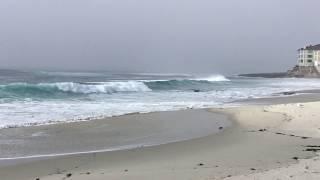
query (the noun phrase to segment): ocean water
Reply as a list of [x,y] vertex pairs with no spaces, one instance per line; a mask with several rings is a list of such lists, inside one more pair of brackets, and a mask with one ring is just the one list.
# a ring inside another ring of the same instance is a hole
[[120,115],[137,112],[148,112],[172,110],[191,108],[217,107],[229,105],[235,105],[235,101],[244,99],[280,96],[280,92],[314,89],[320,89],[320,80],[316,79],[301,79],[289,78],[277,79],[255,78],[246,78],[234,76],[228,77],[218,74],[197,75],[187,74],[139,74],[99,72],[50,72],[40,71],[34,72],[28,71],[0,70],[0,128],[27,126],[64,122],[80,121]]

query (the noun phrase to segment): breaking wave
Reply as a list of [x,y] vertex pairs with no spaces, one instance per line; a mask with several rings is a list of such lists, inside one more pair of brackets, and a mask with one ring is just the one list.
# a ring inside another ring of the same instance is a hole
[[129,81],[125,82],[115,82],[95,83],[58,83],[52,86],[56,87],[60,90],[65,92],[82,93],[86,94],[95,93],[106,93],[127,92],[142,92],[151,91],[151,89],[146,86],[143,82],[132,81]]
[[56,93],[76,93],[80,94],[101,93],[107,93],[109,94],[119,92],[128,92],[151,91],[151,89],[146,86],[143,82],[129,81],[125,82],[116,82],[94,83],[76,83],[72,82],[50,83],[31,84],[25,83],[14,83],[6,85],[0,85],[0,96],[11,95],[20,95],[24,96],[31,95],[52,95]]
[[59,96],[66,93],[85,94],[91,94],[95,93],[104,94],[109,94],[121,92],[146,92],[156,90],[184,90],[191,89],[204,86],[209,84],[213,85],[217,82],[222,81],[230,81],[222,75],[217,75],[204,78],[199,78],[163,80],[155,80],[147,81],[149,80],[125,81],[121,81],[99,82],[95,83],[91,82],[82,83],[72,82],[46,83],[30,84],[32,83],[13,83],[5,85],[0,85],[0,98],[11,97],[31,97],[38,96],[44,97],[48,96],[52,97],[55,95]]
[[193,79],[191,80],[206,81],[213,82],[226,81],[230,81],[229,79],[222,75],[210,75],[212,76],[202,77],[201,77]]

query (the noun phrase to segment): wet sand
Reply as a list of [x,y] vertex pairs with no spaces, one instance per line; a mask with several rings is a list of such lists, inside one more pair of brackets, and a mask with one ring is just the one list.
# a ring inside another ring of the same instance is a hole
[[221,114],[212,115],[209,111],[198,109],[200,110],[189,110],[179,111],[157,112],[145,114],[132,114],[121,116],[90,121],[77,122],[71,123],[64,123],[49,125],[4,129],[0,129],[0,167],[2,163],[1,159],[31,156],[35,157],[44,156],[53,156],[57,154],[76,154],[80,152],[97,151],[109,151],[135,148],[143,146],[148,146],[168,143],[201,137],[220,132],[219,127],[226,127],[231,125],[226,116]]
[[[94,180],[107,179],[214,179],[235,178],[252,174],[263,173],[269,170],[291,166],[300,162],[299,159],[307,159],[316,156],[315,151],[306,151],[307,146],[320,144],[320,140],[315,135],[314,129],[305,125],[304,120],[309,121],[319,118],[316,114],[320,104],[316,102],[304,105],[294,103],[289,105],[254,105],[234,108],[218,109],[212,109],[210,113],[213,119],[222,113],[232,122],[232,126],[220,129],[222,132],[190,140],[149,147],[142,147],[133,149],[108,152],[102,152],[44,158],[38,158],[18,160],[11,164],[7,161],[0,169],[0,176],[2,180],[41,179],[76,179],[81,180],[90,179]],[[184,119],[192,120],[195,126],[199,125],[195,116],[186,115]],[[288,112],[294,107],[299,108],[293,112]],[[178,111],[175,113],[186,113],[186,111]],[[307,105],[313,108],[302,108]],[[139,120],[144,116],[137,115]],[[148,116],[152,119],[153,113]],[[317,128],[315,124],[311,125]]]

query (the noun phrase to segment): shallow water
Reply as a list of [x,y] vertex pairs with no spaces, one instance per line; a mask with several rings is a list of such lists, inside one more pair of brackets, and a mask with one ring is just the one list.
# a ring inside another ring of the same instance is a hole
[[150,146],[192,139],[201,137],[220,132],[232,124],[227,120],[226,116],[221,114],[212,113],[205,110],[183,110],[185,111],[165,112],[161,112],[146,114],[138,114],[128,115],[99,120],[73,123],[26,127],[7,129],[0,129],[0,160],[9,160],[32,157],[45,157],[59,155],[76,154],[90,152],[113,151],[123,149],[130,149],[145,146]]
[[234,76],[228,77],[221,75],[199,74],[201,75],[177,74],[133,74],[102,72],[29,72],[6,70],[0,70],[0,128],[27,126],[65,122],[80,121],[120,115],[136,112],[147,112],[176,110],[190,108],[196,108],[217,107],[235,104],[231,103],[241,100],[268,97],[281,96],[280,92],[320,88],[320,80],[316,79],[296,79],[292,78],[286,79],[244,78]]

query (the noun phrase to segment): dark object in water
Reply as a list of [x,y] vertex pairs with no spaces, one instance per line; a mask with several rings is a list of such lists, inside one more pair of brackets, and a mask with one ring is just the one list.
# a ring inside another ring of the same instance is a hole
[[126,169],[123,171],[128,172],[128,169]]
[[266,129],[259,129],[260,132],[268,131]]
[[303,139],[309,139],[311,137],[300,137]]
[[222,130],[223,128],[224,127],[219,127],[219,130]]
[[296,160],[300,159],[298,157],[293,157],[292,159]]
[[255,171],[256,169],[255,168],[251,168],[250,170]]
[[297,93],[294,92],[283,92],[283,95],[293,95]]
[[200,90],[198,89],[193,89],[193,92],[200,92]]
[[36,178],[36,180],[40,180],[40,178]]
[[68,178],[72,176],[72,173],[67,173],[69,174],[66,174],[67,179]]
[[320,146],[318,145],[308,145],[303,147],[317,148],[317,147],[320,148]]
[[305,151],[309,151],[314,152],[320,151],[320,149],[307,148]]
[[199,163],[198,166],[204,166],[204,164],[203,163]]

